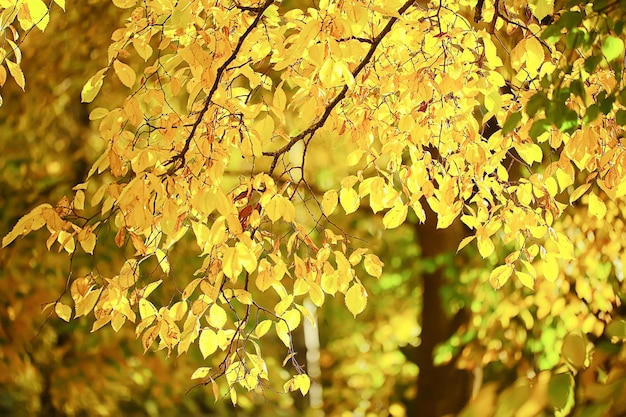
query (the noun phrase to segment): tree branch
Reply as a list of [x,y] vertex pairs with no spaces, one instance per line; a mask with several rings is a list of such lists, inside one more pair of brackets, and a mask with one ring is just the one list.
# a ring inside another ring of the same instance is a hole
[[[287,144],[275,151],[269,152],[263,152],[263,156],[269,156],[273,157],[269,172],[270,177],[271,176],[278,162],[279,157],[290,150],[296,143],[308,137],[311,138],[317,130],[321,128],[325,123],[330,114],[340,101],[341,102],[345,97],[349,88],[346,83],[338,95],[327,105],[323,114],[319,120],[308,128],[296,136],[290,139]],[[399,19],[398,17],[392,17],[386,25],[376,37],[371,41],[371,45],[365,57],[355,69],[352,74],[355,79],[357,76],[370,61],[375,51],[382,40],[391,30],[393,26]],[[409,0],[397,11],[400,16],[410,7],[415,3],[415,0]]]
[[[215,80],[207,96],[204,100],[204,104],[192,126],[191,130],[180,153],[171,158],[167,164],[171,163],[175,163],[170,170],[170,174],[185,165],[185,156],[190,147],[191,142],[199,125],[210,106],[213,95],[217,89],[222,76],[228,67],[236,58],[244,42],[251,32],[259,23],[265,11],[273,4],[274,0],[266,0],[264,4],[258,8],[258,14],[252,23],[240,37],[233,51],[229,57],[217,70]],[[180,161],[177,165],[175,161]]]

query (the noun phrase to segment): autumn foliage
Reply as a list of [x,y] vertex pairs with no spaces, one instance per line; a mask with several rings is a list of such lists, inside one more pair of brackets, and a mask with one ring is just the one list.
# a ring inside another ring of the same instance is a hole
[[[623,307],[624,228],[626,91],[624,87],[624,2],[482,1],[304,1],[112,0],[112,26],[72,101],[89,109],[85,128],[98,144],[95,158],[62,198],[34,202],[5,232],[2,248],[42,228],[37,245],[60,253],[65,279],[43,308],[69,323],[87,315],[90,331],[130,328],[144,353],[162,349],[170,359],[200,351],[201,359],[189,374],[192,386],[209,386],[216,399],[227,394],[235,405],[250,391],[263,392],[268,388],[307,393],[315,383],[297,346],[303,327],[317,325],[335,296],[353,317],[388,302],[378,290],[413,267],[404,265],[424,250],[424,226],[433,221],[433,229],[459,230],[448,235],[457,251],[433,262],[432,268],[456,268],[446,279],[447,314],[466,318],[432,353],[434,362],[485,375],[477,380],[462,415],[545,415],[546,410],[564,415],[619,415],[625,411],[623,345],[626,335]],[[21,69],[28,64],[26,37],[37,31],[52,39],[59,33],[46,27],[64,19],[65,0],[0,0],[0,18],[5,41],[0,47],[0,87],[14,81],[25,96],[35,95]],[[381,413],[402,414],[416,392],[405,391]],[[12,101],[2,88],[3,111],[11,112]],[[67,2],[67,13],[88,6]],[[405,279],[408,293],[422,285]],[[394,347],[419,344],[416,336]],[[509,387],[497,392],[494,380],[505,385]],[[427,273],[427,266],[406,275]],[[290,377],[277,376],[288,368]]]

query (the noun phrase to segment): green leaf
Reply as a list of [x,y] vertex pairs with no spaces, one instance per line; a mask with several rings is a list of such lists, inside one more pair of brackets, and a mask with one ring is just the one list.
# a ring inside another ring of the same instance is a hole
[[586,32],[578,28],[571,29],[566,36],[566,44],[567,48],[572,49],[577,48],[582,45],[585,38]]
[[605,96],[602,100],[598,100],[598,103],[600,111],[606,115],[611,112],[613,108],[613,104],[615,100],[615,96],[611,95],[610,95],[606,97]]
[[541,109],[546,108],[549,103],[546,95],[542,92],[538,92],[531,97],[526,106],[526,112],[530,118],[534,117],[537,112]]
[[532,393],[530,384],[528,380],[519,379],[512,385],[506,388],[498,397],[497,406],[495,416],[511,416],[516,415],[516,413],[529,399]]
[[622,92],[621,90],[617,96],[617,99],[621,105],[626,106],[626,89],[623,89]]
[[587,108],[586,111],[585,115],[583,118],[583,123],[586,124],[590,123],[597,119],[598,116],[600,112],[599,111],[597,104],[593,104]]
[[624,45],[623,41],[619,38],[611,36],[607,36],[604,40],[602,46],[602,53],[609,62],[621,56],[624,50]]
[[616,115],[615,119],[618,124],[622,126],[626,126],[626,110],[620,109],[616,114]]
[[569,87],[570,91],[570,93],[576,96],[580,97],[584,99],[586,95],[583,82],[581,79],[576,79],[571,82]]
[[593,4],[592,8],[594,12],[601,12],[606,9],[609,4],[609,0],[595,0],[591,3]]
[[578,121],[578,116],[577,112],[572,110],[568,110],[560,120],[559,129],[564,132],[572,132],[577,129],[579,124]]
[[534,122],[529,131],[529,134],[533,140],[535,140],[542,134],[548,130],[551,125],[546,119],[541,119]]
[[570,333],[564,337],[561,353],[568,363],[570,363],[575,369],[583,369],[586,357],[586,347],[584,339],[580,334]]
[[605,333],[608,337],[612,339],[614,338],[620,341],[626,340],[626,321],[623,319],[618,319],[610,322],[605,329]]
[[584,65],[585,71],[589,73],[593,73],[602,60],[602,57],[597,55],[592,55],[586,59]]
[[521,120],[522,116],[521,112],[515,112],[517,113],[512,113],[507,119],[502,129],[502,134],[506,134],[514,130],[518,125]]
[[572,375],[569,373],[560,373],[552,376],[548,386],[548,397],[550,405],[559,410],[564,409],[568,404],[573,402],[574,388],[574,381]]
[[545,40],[550,43],[556,43],[560,39],[561,35],[561,30],[563,29],[563,25],[559,23],[561,22],[560,18],[557,22],[551,25],[541,34],[541,38]]
[[577,27],[582,21],[584,16],[582,12],[578,11],[567,11],[559,18],[558,23],[563,27],[569,30]]
[[582,410],[577,416],[582,417],[601,417],[606,416],[608,412],[611,407],[611,402],[606,402],[602,404],[586,405]]

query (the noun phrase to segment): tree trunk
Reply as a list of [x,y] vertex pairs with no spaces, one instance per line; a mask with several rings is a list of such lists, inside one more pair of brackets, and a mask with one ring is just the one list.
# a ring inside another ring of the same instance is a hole
[[[462,310],[454,317],[449,317],[443,307],[441,291],[446,282],[445,272],[442,266],[433,271],[422,274],[423,301],[422,308],[420,344],[414,353],[414,362],[419,366],[419,374],[417,384],[417,395],[408,405],[407,416],[438,417],[450,414],[457,414],[469,400],[471,389],[471,376],[468,372],[456,369],[453,362],[442,366],[435,366],[433,362],[433,354],[436,346],[449,338],[467,318],[466,310]],[[436,229],[437,216],[427,208],[427,219],[425,223],[417,226],[417,235],[422,251],[422,258],[427,259],[448,252],[455,251],[459,243],[466,233],[462,224],[457,221],[446,229]]]

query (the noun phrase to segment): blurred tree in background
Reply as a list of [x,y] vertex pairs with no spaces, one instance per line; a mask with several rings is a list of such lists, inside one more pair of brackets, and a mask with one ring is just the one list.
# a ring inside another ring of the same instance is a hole
[[626,414],[626,311],[624,307],[624,226],[626,93],[624,89],[624,1],[321,1],[93,0],[86,1],[0,0],[0,97],[0,204],[0,234],[4,236],[0,259],[0,415],[29,416],[301,415],[306,416],[618,416]]

